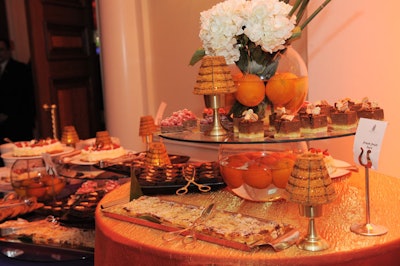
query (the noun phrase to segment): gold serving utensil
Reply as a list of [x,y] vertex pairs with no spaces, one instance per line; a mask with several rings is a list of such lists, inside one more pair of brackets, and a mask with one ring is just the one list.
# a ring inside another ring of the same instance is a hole
[[176,192],[177,195],[184,195],[188,193],[190,184],[192,184],[196,185],[198,189],[202,192],[209,192],[211,189],[211,187],[207,185],[200,184],[195,181],[196,171],[196,170],[193,166],[192,170],[192,174],[190,175],[188,175],[183,166],[182,173],[187,183],[186,185],[178,189]]
[[162,237],[163,240],[169,242],[174,241],[181,237],[183,237],[181,241],[185,245],[193,244],[197,239],[195,230],[197,226],[203,223],[209,218],[212,213],[216,204],[213,203],[204,208],[200,215],[189,227],[178,230],[165,233]]

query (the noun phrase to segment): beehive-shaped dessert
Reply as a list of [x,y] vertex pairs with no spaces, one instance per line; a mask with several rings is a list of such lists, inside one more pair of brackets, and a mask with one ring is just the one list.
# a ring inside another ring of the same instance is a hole
[[171,163],[164,144],[160,142],[151,142],[153,143],[149,143],[149,149],[146,153],[146,164],[148,165],[157,166],[161,166],[166,165]]
[[312,153],[306,153],[299,156],[296,161],[286,187],[286,191],[288,192],[288,198],[290,201],[309,206],[319,205],[328,203],[334,200],[336,196],[335,190],[324,161],[323,155]]
[[76,130],[74,126],[65,126],[63,129],[62,134],[61,143],[68,145],[73,145],[79,142],[79,137]]
[[140,119],[139,136],[145,136],[152,135],[157,130],[156,127],[155,122],[153,117],[149,115],[145,116],[142,116]]
[[100,131],[96,132],[96,137],[95,146],[101,146],[112,145],[112,141],[110,136],[108,132],[109,131]]
[[202,60],[195,86],[193,94],[202,95],[223,94],[236,92],[236,88],[232,78],[231,72],[223,56],[205,56]]

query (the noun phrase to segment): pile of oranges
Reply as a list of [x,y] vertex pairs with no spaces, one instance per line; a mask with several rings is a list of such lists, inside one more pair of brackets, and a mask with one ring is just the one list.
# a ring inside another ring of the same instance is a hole
[[262,152],[244,152],[246,153],[235,154],[221,160],[220,163],[222,177],[229,187],[233,189],[245,184],[254,188],[263,189],[268,187],[272,184],[279,188],[285,188],[294,165],[296,157],[296,155],[290,152],[273,152],[266,154]]
[[296,109],[302,105],[306,97],[308,86],[308,77],[301,77],[289,72],[280,72],[282,73],[277,73],[269,79],[265,86],[264,83],[256,74],[245,74],[237,80],[236,84],[237,90],[235,93],[236,100],[245,106],[252,107],[256,106],[262,102],[266,95],[275,107],[284,107],[288,110]]

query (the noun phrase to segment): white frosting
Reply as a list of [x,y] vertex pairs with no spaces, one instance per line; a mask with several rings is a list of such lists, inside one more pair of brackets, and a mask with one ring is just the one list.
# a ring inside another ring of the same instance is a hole
[[315,115],[319,115],[321,111],[321,108],[316,106],[315,105],[311,103],[312,104],[308,104],[306,109],[306,113],[308,114]]
[[102,150],[98,149],[97,150],[95,146],[90,146],[82,150],[81,156],[81,160],[83,161],[90,162],[96,162],[101,160],[117,158],[118,157],[125,155],[126,153],[125,149],[122,147],[117,145],[113,145],[111,148]]
[[38,140],[36,140],[19,142],[15,143],[15,146],[13,150],[13,156],[18,157],[40,156],[43,153],[50,153],[61,152],[64,150],[64,146],[58,141],[53,139],[49,139],[45,140],[36,141]]
[[246,111],[245,111],[242,113],[243,119],[249,121],[253,122],[258,121],[258,115],[254,113],[255,112],[251,109],[250,109]]

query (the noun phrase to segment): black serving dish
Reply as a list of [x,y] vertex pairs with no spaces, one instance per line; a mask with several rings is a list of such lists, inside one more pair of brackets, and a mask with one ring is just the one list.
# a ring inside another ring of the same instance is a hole
[[[210,187],[210,191],[215,191],[227,187],[220,173],[218,162],[190,163],[183,163],[173,164],[161,167],[157,166],[151,166],[132,162],[134,163],[127,163],[112,165],[101,169],[120,175],[129,176],[132,166],[142,190],[143,194],[147,195],[168,194],[175,194],[177,190],[188,184],[188,183],[183,174],[184,169],[188,167],[195,167],[195,172],[194,181],[199,184]],[[188,192],[200,192],[197,185],[193,184],[193,183],[188,186]]]
[[79,249],[65,248],[56,246],[40,245],[22,242],[23,241],[10,241],[6,239],[0,238],[0,252],[5,256],[13,259],[34,262],[44,262],[48,263],[52,262],[73,261],[86,261],[89,265],[93,263],[94,255],[94,249],[83,250],[85,249]]

